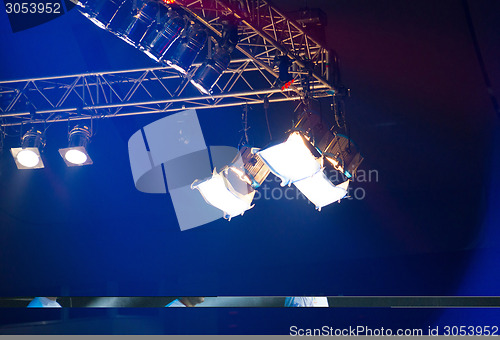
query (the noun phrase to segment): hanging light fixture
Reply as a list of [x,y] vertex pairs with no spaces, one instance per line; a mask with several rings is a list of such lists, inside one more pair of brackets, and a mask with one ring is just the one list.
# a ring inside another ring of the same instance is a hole
[[165,53],[162,59],[170,66],[185,75],[195,60],[197,56],[204,46],[207,40],[207,33],[198,23],[191,23],[184,38],[178,39],[175,45]]
[[258,152],[258,154],[268,166],[273,173],[282,180],[281,186],[289,185],[295,182],[312,176],[321,170],[322,163],[320,156],[315,149],[311,147],[309,143],[304,138],[300,132],[294,131],[289,136],[286,141]]
[[337,171],[341,173],[349,179],[353,178],[357,169],[363,160],[363,158],[356,144],[350,140],[347,136],[337,133],[324,122],[319,115],[308,113],[304,113],[299,119],[294,129],[301,131],[307,139]]
[[149,57],[158,62],[159,62],[167,51],[174,46],[176,41],[180,38],[182,29],[184,29],[185,23],[182,17],[175,11],[169,9],[168,15],[168,19],[166,23],[155,30],[150,31],[141,42],[141,46],[143,47],[144,51]]
[[338,185],[334,185],[327,177],[323,171],[320,171],[312,176],[294,183],[298,190],[308,198],[315,206],[317,210],[321,210],[321,208],[325,206],[340,200],[346,196],[349,183],[349,179]]
[[261,185],[270,172],[269,168],[265,164],[256,153],[258,149],[247,147],[243,147],[230,165],[226,166],[218,173],[214,170],[213,175],[209,178],[201,181],[197,180],[191,186],[192,189],[198,189],[207,203],[223,211],[224,217],[229,220],[233,217],[240,215],[253,207],[252,203],[255,193],[255,189]]
[[150,29],[154,28],[154,24],[159,13],[160,9],[159,4],[155,1],[146,1],[137,13],[137,14],[133,16],[133,19],[130,23],[124,34],[121,38],[125,41],[131,45],[135,47],[139,47],[142,40],[147,34]]
[[79,166],[88,165],[93,163],[86,149],[87,146],[90,140],[91,134],[89,130],[86,126],[79,126],[77,125],[70,131],[68,136],[69,144],[67,148],[59,149],[59,153],[65,162],[67,166],[71,167],[74,166]]
[[82,9],[83,7],[82,14],[99,27],[106,30],[108,26],[125,2],[126,2],[131,0],[85,0],[77,3]]
[[[339,201],[347,195],[349,180],[353,179],[355,172],[363,159],[356,146],[346,137],[333,131],[329,128],[318,115],[305,112],[294,127],[293,131],[285,142],[257,152],[270,168],[272,172],[282,180],[282,185],[289,185],[293,183],[315,206],[319,211],[323,207],[334,202]],[[347,180],[337,185],[331,182],[326,176],[324,166],[331,167],[345,176]]]
[[230,55],[238,43],[238,27],[237,23],[234,23],[234,18],[223,20],[224,24],[221,38],[217,45],[212,57],[207,59],[196,71],[195,76],[191,79],[191,83],[203,93],[208,94],[212,93],[212,89],[229,65],[231,59]]
[[191,78],[191,83],[204,94],[211,94],[213,86],[217,83],[218,79],[222,76],[223,72],[227,69],[230,63],[230,57],[228,53],[224,51],[219,49],[212,57],[212,58],[205,61],[197,70],[192,80]]
[[18,169],[29,169],[44,168],[44,165],[40,155],[40,149],[45,146],[45,141],[43,137],[42,132],[32,128],[27,132],[23,135],[21,142],[21,148],[11,148],[11,153],[15,161],[16,165]]

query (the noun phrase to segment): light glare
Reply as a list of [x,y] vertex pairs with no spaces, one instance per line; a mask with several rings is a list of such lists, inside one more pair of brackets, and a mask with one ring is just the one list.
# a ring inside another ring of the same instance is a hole
[[316,209],[321,210],[321,208],[345,197],[348,187],[349,181],[346,181],[336,186],[327,178],[323,171],[322,171],[310,177],[294,183],[297,188],[303,194],[315,205]]
[[207,203],[208,203],[224,212],[224,218],[231,220],[230,219],[235,216],[240,215],[254,206],[251,204],[255,191],[253,191],[245,195],[240,194],[233,190],[230,183],[220,174],[214,172],[211,178],[202,182],[193,184],[192,188],[198,189]]
[[24,166],[28,168],[32,168],[38,165],[38,164],[40,160],[39,156],[32,150],[24,149],[18,153],[16,157],[19,163]]
[[87,160],[87,155],[83,152],[79,150],[75,149],[69,149],[65,154],[65,159],[69,162],[73,164],[80,165],[86,162]]
[[305,144],[303,139],[298,132],[293,132],[288,138],[286,142],[279,144],[258,152],[258,154],[270,168],[272,172],[282,180],[281,186],[288,185],[295,182],[312,176],[321,170],[320,160],[317,160]]

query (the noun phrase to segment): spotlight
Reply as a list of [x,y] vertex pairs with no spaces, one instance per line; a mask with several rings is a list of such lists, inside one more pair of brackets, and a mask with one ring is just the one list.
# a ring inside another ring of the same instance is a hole
[[110,22],[106,27],[106,29],[114,34],[123,40],[127,30],[130,24],[134,19],[134,14],[136,14],[135,3],[133,0],[124,0],[120,7],[115,13]]
[[77,125],[70,131],[69,136],[69,143],[68,148],[59,149],[59,153],[65,162],[67,166],[79,166],[88,165],[93,163],[90,157],[87,152],[86,147],[90,140],[90,132],[86,126],[81,127]]
[[[319,211],[323,207],[336,201],[340,201],[347,193],[349,180],[335,186],[325,175],[323,167],[325,155],[324,152],[322,156],[320,152],[311,142],[311,137],[301,131],[292,131],[285,143],[279,144],[258,152],[258,154],[269,167],[272,172],[282,180],[281,186],[294,184],[316,207]],[[334,169],[339,170],[339,165]]]
[[363,158],[358,149],[357,145],[347,137],[334,131],[326,125],[318,115],[309,113],[304,113],[295,126],[295,129],[302,131],[311,143],[335,169],[343,174],[350,179],[354,177],[357,169],[363,160]]
[[174,11],[170,10],[168,13],[168,20],[164,26],[160,25],[159,29],[151,30],[141,42],[141,46],[143,47],[146,54],[154,60],[158,62],[163,56],[174,44],[180,37],[180,34],[185,25],[184,20]]
[[229,220],[234,216],[241,215],[246,211],[253,207],[252,202],[255,192],[255,188],[260,186],[270,172],[268,168],[256,153],[256,149],[245,147],[241,149],[236,157],[230,165],[225,167],[218,173],[214,170],[212,177],[201,181],[196,180],[191,187],[193,189],[198,189],[207,203],[223,211],[224,217]]
[[[211,178],[198,182],[194,182],[191,189],[198,189],[207,203],[223,211],[224,215],[224,218],[229,220],[233,217],[239,215],[243,215],[243,213],[253,207],[251,203],[255,194],[255,190],[243,182],[234,176],[234,172],[228,168],[224,168],[220,173],[214,172]],[[232,183],[231,178],[237,181]],[[237,189],[232,185],[237,184]]]
[[348,180],[338,185],[333,185],[322,170],[314,175],[308,178],[295,182],[294,184],[297,188],[303,194],[315,205],[317,210],[321,211],[321,208],[336,201],[340,201],[347,193],[349,182]]
[[45,144],[42,133],[33,128],[22,137],[21,148],[11,148],[11,152],[14,159],[19,170],[20,169],[28,169],[43,168],[44,166],[43,162],[40,155],[40,150]]
[[103,29],[106,29],[120,8],[127,1],[121,0],[98,0],[94,1],[90,0],[86,0],[88,1],[79,2],[79,5],[84,8],[85,11],[81,13],[99,27]]
[[229,65],[230,61],[230,55],[238,43],[238,30],[237,25],[233,24],[229,21],[226,21],[223,30],[221,39],[218,44],[215,52],[211,59],[207,59],[197,70],[191,82],[191,83],[203,93],[208,94],[212,93],[212,89]]
[[304,138],[300,132],[294,131],[289,136],[285,142],[265,149],[257,153],[268,166],[273,173],[281,179],[283,186],[299,181],[312,176],[321,170],[322,162],[320,156],[317,152]]
[[224,51],[220,50],[212,58],[205,61],[197,70],[192,80],[191,78],[191,83],[203,93],[208,94],[212,93],[212,89],[229,65],[230,63],[230,57],[228,53]]
[[131,45],[135,47],[139,47],[142,40],[146,35],[155,22],[157,15],[159,11],[159,5],[154,1],[150,1],[144,3],[140,10],[134,16],[132,21],[127,28],[124,34],[121,38],[125,41]]
[[185,75],[186,74],[199,53],[204,46],[207,40],[207,33],[202,29],[200,25],[195,23],[190,25],[187,32],[186,37],[178,41],[173,49],[164,55],[164,59],[167,64],[181,73]]

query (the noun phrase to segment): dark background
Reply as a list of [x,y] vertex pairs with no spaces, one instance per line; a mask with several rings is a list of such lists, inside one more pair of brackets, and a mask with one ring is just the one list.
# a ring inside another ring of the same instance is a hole
[[[8,149],[19,142],[18,136],[7,138],[0,159],[0,296],[244,296],[337,295],[356,296],[406,295],[411,296],[499,295],[500,224],[499,199],[500,140],[499,123],[475,51],[463,1],[345,1],[321,0],[292,3],[282,0],[273,2],[286,13],[304,6],[319,7],[327,13],[326,45],[338,51],[343,82],[353,93],[346,103],[346,113],[353,140],[359,145],[365,158],[360,170],[377,170],[379,180],[352,183],[366,194],[363,200],[353,199],[325,207],[320,213],[304,200],[259,200],[253,209],[229,222],[222,219],[186,232],[179,231],[169,195],[143,194],[135,189],[128,160],[127,140],[135,131],[164,115],[122,118],[100,121],[89,149],[94,165],[80,168],[67,168],[56,150],[66,142],[67,126],[54,124],[47,132],[47,146],[44,153],[45,170],[18,171]],[[42,25],[13,34],[1,7],[0,34],[0,76],[2,80],[155,66],[155,62],[109,33],[101,30],[75,10]],[[500,80],[499,45],[500,32],[499,1],[469,2],[470,13],[492,92],[497,94]],[[237,145],[241,136],[241,107],[197,111],[207,145]],[[271,104],[270,123],[274,139],[282,138],[291,124],[295,103]],[[256,106],[249,112],[250,139],[258,147],[269,143],[263,109]],[[425,314],[424,320],[446,318],[445,311]],[[327,113],[330,101],[324,100],[315,107]]]

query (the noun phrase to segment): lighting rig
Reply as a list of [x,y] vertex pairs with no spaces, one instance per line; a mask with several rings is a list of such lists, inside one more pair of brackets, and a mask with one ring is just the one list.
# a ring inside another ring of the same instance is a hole
[[[191,187],[198,190],[208,203],[224,211],[225,217],[231,218],[251,208],[254,193],[270,173],[279,177],[284,185],[294,185],[319,209],[345,197],[349,183],[363,159],[356,146],[349,138],[343,123],[343,100],[348,92],[341,86],[336,55],[304,31],[303,26],[288,18],[265,0],[74,0],[82,14],[99,27],[151,58],[158,66],[148,68],[26,79],[0,81],[0,95],[8,100],[0,101],[0,124],[3,129],[31,124],[32,128],[22,138],[21,147],[11,149],[19,168],[43,168],[39,150],[45,145],[44,134],[35,128],[38,124],[65,122],[70,116],[72,122],[145,114],[177,112],[184,109],[198,109],[263,104],[267,108],[271,102],[302,101],[305,108],[283,142],[263,149],[247,146],[241,149],[232,163],[213,173],[210,178],[195,181]],[[68,133],[68,148],[58,150],[68,166],[93,164],[86,149],[92,134],[86,126],[77,123]],[[310,111],[309,100],[332,97],[336,126],[330,126]],[[330,167],[348,179],[341,183],[332,183],[324,173]],[[27,99],[33,109],[27,110],[20,103]]]

